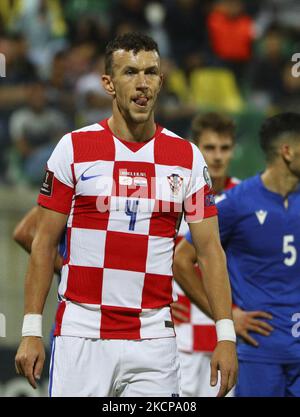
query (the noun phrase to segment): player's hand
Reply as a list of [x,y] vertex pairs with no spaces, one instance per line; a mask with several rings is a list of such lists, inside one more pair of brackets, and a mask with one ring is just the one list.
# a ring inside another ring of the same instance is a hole
[[[217,345],[213,353],[211,360],[211,378],[210,382],[211,386],[216,386],[218,382],[219,375],[221,379],[219,393],[218,391],[217,397],[224,397],[234,386],[236,384],[238,372],[238,361],[236,351],[236,343],[229,341],[220,341]],[[220,372],[218,377],[218,371]]]
[[39,380],[41,375],[45,359],[45,351],[43,343],[41,337],[28,336],[30,337],[23,337],[16,355],[15,362],[15,367],[17,373],[26,377],[31,386],[35,389],[37,388],[36,380]]
[[233,317],[235,330],[237,335],[241,337],[248,343],[256,347],[260,344],[253,338],[253,337],[249,335],[249,331],[255,332],[265,336],[269,336],[274,329],[271,325],[261,320],[257,320],[260,318],[271,320],[273,316],[268,313],[261,311],[244,311],[237,307],[233,309]]
[[186,305],[178,301],[173,303],[172,302],[171,307],[172,315],[174,322],[176,325],[184,323],[189,322],[189,316],[188,318],[189,309]]

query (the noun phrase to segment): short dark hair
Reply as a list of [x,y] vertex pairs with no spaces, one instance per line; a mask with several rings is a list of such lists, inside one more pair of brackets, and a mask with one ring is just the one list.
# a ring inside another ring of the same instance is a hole
[[195,116],[192,122],[191,131],[191,141],[196,144],[198,144],[199,138],[204,130],[211,130],[219,134],[226,135],[230,136],[234,142],[235,140],[235,134],[236,126],[234,121],[229,117],[223,114],[215,112],[210,112],[202,114],[202,113]]
[[268,162],[272,162],[277,155],[276,148],[277,143],[285,136],[285,139],[295,139],[298,135],[298,139],[300,143],[300,114],[292,112],[288,112],[284,113],[281,113],[274,116],[268,118],[264,121],[262,125],[259,133],[260,139],[260,144]]
[[113,53],[118,50],[122,49],[126,51],[133,51],[136,55],[140,50],[149,51],[156,51],[159,55],[159,49],[157,43],[150,37],[140,32],[129,32],[118,36],[107,44],[105,52],[105,70],[106,74],[112,74],[113,60]]

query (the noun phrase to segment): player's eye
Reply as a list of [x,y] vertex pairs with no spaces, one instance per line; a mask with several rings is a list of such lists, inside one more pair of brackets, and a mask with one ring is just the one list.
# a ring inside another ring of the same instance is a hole
[[156,68],[152,68],[148,70],[147,69],[146,74],[154,75],[157,75],[158,73],[157,69]]
[[125,74],[128,75],[133,75],[135,73],[133,69],[127,69],[126,71],[125,69]]

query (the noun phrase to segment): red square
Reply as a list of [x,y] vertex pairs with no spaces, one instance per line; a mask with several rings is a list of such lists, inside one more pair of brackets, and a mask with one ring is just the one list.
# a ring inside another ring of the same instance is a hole
[[216,346],[217,342],[216,327],[213,325],[194,325],[193,328],[193,337],[194,343],[193,350],[200,351],[209,352],[213,352]]
[[90,229],[102,230],[106,230],[108,225],[109,215],[110,201],[110,197],[81,196],[76,196],[72,226],[72,227]]
[[113,138],[111,134],[105,130],[100,131],[74,132],[72,134],[72,139],[74,155],[74,163],[77,163],[95,161],[99,160],[112,161],[115,159],[115,146]]
[[66,298],[72,301],[73,300],[80,303],[95,304],[101,304],[102,293],[103,275],[103,269],[99,268],[91,267],[74,266],[70,265],[69,268],[67,288],[65,295]]
[[[184,305],[186,308],[187,306],[188,311],[186,312],[181,311],[181,313],[184,317],[185,316],[189,324],[191,321],[191,302],[187,296],[180,294],[178,294],[178,303]],[[175,319],[176,323],[176,324],[187,323],[177,318]]]
[[156,236],[174,238],[176,231],[176,226],[178,221],[182,214],[182,205],[171,202],[156,200],[155,205],[150,221],[149,236]]
[[172,276],[153,274],[146,273],[145,276],[143,292],[142,297],[142,303],[141,305],[143,309],[148,308],[160,308],[168,305],[173,302],[172,293]]
[[178,166],[183,167],[188,169],[192,169],[193,159],[193,152],[191,143],[186,140],[179,138],[171,137],[164,134],[161,134],[159,138],[155,142],[154,150],[155,162],[156,164],[172,166]]
[[128,271],[145,272],[148,247],[148,236],[108,231],[106,238],[104,268],[127,270]]
[[104,304],[101,308],[101,317],[100,334],[100,338],[107,339],[140,339],[140,329],[141,325],[140,318],[141,309],[124,308],[122,307],[104,306]]
[[143,198],[151,198],[151,196],[155,196],[155,165],[151,163],[145,162],[116,161],[114,164],[114,171],[113,175],[115,188],[114,186],[113,195],[117,196]]

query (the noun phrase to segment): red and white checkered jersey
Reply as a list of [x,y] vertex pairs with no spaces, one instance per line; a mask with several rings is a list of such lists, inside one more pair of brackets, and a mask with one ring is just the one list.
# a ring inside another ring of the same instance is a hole
[[158,125],[154,137],[145,143],[126,142],[114,136],[108,125],[108,120],[65,135],[58,144],[47,164],[47,170],[38,200],[39,205],[69,215],[67,225],[67,256],[63,266],[59,294],[62,300],[57,311],[55,335],[63,335],[110,339],[139,339],[175,336],[169,304],[176,298],[173,288],[172,269],[174,243],[180,219],[183,213],[187,222],[195,222],[218,213],[215,205],[205,205],[205,196],[209,191],[205,162],[197,147]]
[[[188,321],[176,325],[176,332],[178,349],[182,351],[189,352],[199,351],[204,352],[212,352],[215,348],[217,341],[217,339],[214,321],[207,316],[191,302],[177,283],[175,283],[174,288],[177,293],[179,302],[185,305],[188,309],[187,315]],[[232,177],[228,177],[225,184],[224,190],[228,190],[237,185],[240,181],[239,179]],[[178,235],[177,243],[184,237],[187,231],[187,226],[183,221]],[[200,279],[201,279],[201,273],[197,265],[195,267]],[[220,197],[220,195],[215,195],[216,203]]]

